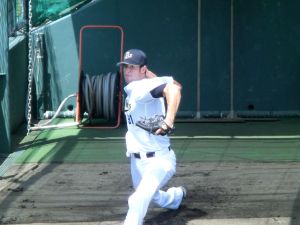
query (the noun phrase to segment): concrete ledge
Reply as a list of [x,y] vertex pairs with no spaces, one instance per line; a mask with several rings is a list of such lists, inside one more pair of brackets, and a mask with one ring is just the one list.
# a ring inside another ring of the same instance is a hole
[[202,219],[192,220],[187,223],[187,225],[289,225],[291,220],[290,218],[286,217],[273,217],[271,218],[244,218],[224,219]]
[[19,179],[23,177],[23,176],[27,174],[31,171],[38,167],[38,164],[36,163],[32,163],[28,164],[20,165],[15,165],[11,166],[5,174],[5,176],[1,177],[0,182],[0,192],[14,185],[15,185],[14,181]]
[[[13,224],[16,225],[121,225],[122,223],[122,221],[106,221],[102,222],[82,222],[66,223],[39,223],[23,224]],[[8,223],[7,225],[9,225]]]
[[[187,225],[289,225],[291,221],[292,220],[288,217],[273,217],[269,218],[245,218],[223,219],[198,219],[192,220],[187,223]],[[105,221],[101,222],[86,222],[64,223],[33,223],[30,225],[84,225],[121,225],[123,221]],[[16,225],[29,225],[27,224],[13,224]]]

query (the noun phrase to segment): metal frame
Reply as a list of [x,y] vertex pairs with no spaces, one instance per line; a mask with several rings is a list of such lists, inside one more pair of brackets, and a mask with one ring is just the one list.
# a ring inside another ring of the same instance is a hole
[[[76,122],[80,122],[82,118],[80,118],[81,111],[80,104],[79,105],[81,96],[79,95],[81,77],[80,76],[82,68],[82,38],[84,30],[89,29],[116,29],[120,31],[121,35],[120,46],[121,46],[120,51],[120,61],[124,60],[123,59],[124,38],[124,32],[122,27],[115,25],[86,25],[82,27],[81,27],[80,31],[79,42],[79,60],[78,81],[78,89],[76,101]],[[120,67],[120,84],[119,82],[120,88],[119,93],[118,112],[116,125],[110,126],[85,126],[82,128],[92,128],[101,129],[99,128],[106,129],[111,129],[119,127],[119,126],[121,122],[122,102],[122,73],[121,64]]]

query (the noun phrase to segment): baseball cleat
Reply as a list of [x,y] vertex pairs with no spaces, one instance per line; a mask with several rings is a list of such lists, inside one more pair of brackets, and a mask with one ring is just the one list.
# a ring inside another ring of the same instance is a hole
[[185,187],[182,186],[178,187],[182,190],[183,194],[183,198],[186,198],[187,194],[187,191]]

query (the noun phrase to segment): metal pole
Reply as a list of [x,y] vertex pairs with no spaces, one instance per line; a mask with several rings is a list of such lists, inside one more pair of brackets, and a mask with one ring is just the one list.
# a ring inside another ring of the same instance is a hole
[[201,42],[201,0],[198,0],[198,10],[197,29],[197,68],[197,108],[196,106],[197,110],[196,118],[199,119],[201,118],[201,112],[200,114],[201,106],[201,98],[200,100],[201,92],[201,85],[200,87],[201,81]]
[[230,13],[231,13],[230,30],[230,112],[228,116],[231,120],[232,119],[236,117],[234,110],[234,0],[231,0]]

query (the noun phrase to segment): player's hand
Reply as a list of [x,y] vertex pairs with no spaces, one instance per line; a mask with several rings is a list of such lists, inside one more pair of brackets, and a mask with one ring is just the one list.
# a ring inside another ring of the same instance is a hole
[[175,128],[172,121],[166,119],[165,120],[163,115],[155,115],[154,117],[148,118],[142,118],[136,122],[136,126],[154,135],[168,135],[173,133],[175,129]]
[[[170,133],[174,132],[170,130],[174,130],[174,126],[173,123],[167,123],[165,119],[161,125],[161,126],[155,133],[155,135],[165,135],[169,133]],[[170,125],[171,124],[173,125]]]

